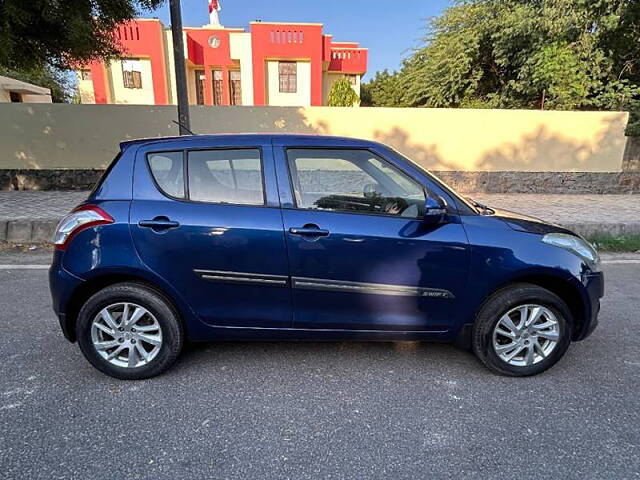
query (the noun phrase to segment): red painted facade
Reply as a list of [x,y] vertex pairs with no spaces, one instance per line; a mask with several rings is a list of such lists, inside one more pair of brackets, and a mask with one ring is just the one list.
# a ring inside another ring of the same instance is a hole
[[[229,78],[229,71],[237,69],[237,64],[231,59],[230,46],[230,33],[242,33],[244,29],[231,29],[217,30],[194,28],[184,28],[186,35],[187,60],[196,68],[201,66],[205,74],[205,84],[207,87],[213,85],[213,76],[212,69],[214,68],[222,71],[223,77],[223,105],[230,105]],[[205,105],[214,105],[212,88],[204,88]],[[212,48],[209,44],[209,39],[213,34],[219,39],[219,46]]]
[[[331,35],[324,35],[322,24],[297,24],[252,22],[250,27],[253,105],[263,105],[267,104],[267,62],[280,60],[309,62],[311,68],[310,91],[311,105],[323,105],[323,80],[325,72],[361,75],[366,73],[368,57],[367,51],[354,42],[334,43]],[[228,106],[231,102],[230,83],[230,72],[240,70],[240,61],[231,55],[231,34],[244,33],[244,29],[210,28],[185,28],[185,34],[187,67],[189,71],[203,71],[205,78],[203,84],[204,104],[213,105],[213,72],[217,70],[223,72],[222,91],[223,103]],[[120,26],[114,33],[122,47],[123,58],[137,58],[149,60],[151,66],[154,103],[158,105],[170,103],[171,89],[169,72],[173,71],[173,65],[169,63],[168,53],[170,48],[164,33],[164,27],[159,20],[139,20]],[[91,70],[96,103],[108,103],[110,99],[108,72],[104,64],[97,62],[86,66]]]
[[323,39],[321,25],[266,24],[259,22],[251,23],[251,32],[253,61],[254,105],[266,105],[266,63],[267,59],[288,60],[298,60],[311,61],[311,105],[322,105]]
[[124,56],[129,57],[138,57],[150,59],[153,78],[153,87],[155,104],[159,105],[168,104],[168,87],[165,52],[162,30],[164,29],[160,21],[137,21],[120,26],[116,31],[116,36],[123,47]]

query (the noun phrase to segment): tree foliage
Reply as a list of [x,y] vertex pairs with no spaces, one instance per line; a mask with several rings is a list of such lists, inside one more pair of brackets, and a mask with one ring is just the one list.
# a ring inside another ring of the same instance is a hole
[[403,105],[403,94],[399,82],[400,76],[399,72],[389,73],[386,68],[384,71],[376,73],[375,77],[370,82],[361,85],[361,97],[363,106],[374,106],[391,107]]
[[60,69],[69,68],[79,62],[86,62],[93,59],[117,56],[120,47],[112,33],[120,23],[133,19],[143,9],[155,9],[165,0],[0,0],[0,67],[26,72],[47,68],[47,65]]
[[405,60],[399,72],[392,74],[383,71],[364,87],[373,105],[494,108],[601,109],[623,109],[640,96],[640,5],[637,0],[457,0],[442,16],[430,20],[423,45]]
[[640,137],[640,101],[636,100],[630,103],[629,110],[630,113],[628,122],[625,131],[625,135],[635,137]]
[[353,89],[348,79],[344,78],[340,78],[334,82],[329,92],[328,99],[328,105],[338,107],[350,107],[356,105],[361,100],[357,94]]

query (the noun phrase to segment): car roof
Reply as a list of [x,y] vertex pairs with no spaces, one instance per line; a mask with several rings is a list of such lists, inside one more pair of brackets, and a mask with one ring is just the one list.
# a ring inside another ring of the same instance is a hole
[[320,145],[325,144],[331,144],[368,146],[379,145],[379,143],[368,140],[338,136],[286,133],[244,133],[240,134],[224,134],[196,135],[153,137],[130,140],[119,143],[122,150],[134,145],[170,144],[176,142],[182,143],[184,149],[184,143],[192,143],[195,145],[206,143],[217,144],[231,139],[236,143],[242,143],[243,139],[248,142],[266,144],[279,141],[292,144],[298,142],[302,142],[306,144],[310,142]]

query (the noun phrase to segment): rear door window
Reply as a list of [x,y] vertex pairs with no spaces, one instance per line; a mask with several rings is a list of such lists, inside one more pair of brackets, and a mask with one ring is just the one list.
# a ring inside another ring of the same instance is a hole
[[217,150],[201,150],[188,152],[188,166],[189,196],[191,200],[204,202],[252,205],[264,205],[263,171],[261,157],[259,149],[221,149]]

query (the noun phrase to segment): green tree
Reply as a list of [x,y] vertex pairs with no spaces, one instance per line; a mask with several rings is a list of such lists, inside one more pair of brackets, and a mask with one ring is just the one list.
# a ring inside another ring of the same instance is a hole
[[403,106],[403,92],[400,83],[400,74],[396,72],[391,74],[386,70],[376,73],[375,77],[368,82],[361,85],[361,92],[362,106],[371,106],[386,107]]
[[350,107],[359,103],[360,99],[356,92],[353,89],[348,79],[346,78],[340,78],[334,82],[329,92],[328,99],[328,105],[338,107]]
[[442,107],[583,109],[621,109],[640,96],[640,3],[636,0],[458,0],[441,15],[429,21],[427,34],[423,43],[404,63],[394,83],[400,86],[401,100],[396,100],[390,95],[384,95],[385,101],[392,99],[399,105]]
[[117,55],[119,51],[117,40],[112,34],[114,29],[120,24],[136,17],[142,9],[148,10],[156,8],[165,0],[0,0],[0,66],[13,70],[31,72],[48,68],[66,69],[76,64],[99,58],[106,58]]

